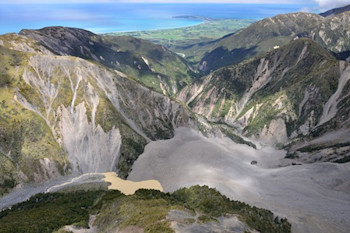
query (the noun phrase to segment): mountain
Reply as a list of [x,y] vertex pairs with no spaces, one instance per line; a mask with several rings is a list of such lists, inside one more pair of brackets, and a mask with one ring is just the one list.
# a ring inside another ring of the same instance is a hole
[[39,30],[22,30],[19,34],[33,39],[38,41],[51,50],[54,54],[79,57],[100,63],[110,68],[123,72],[129,76],[135,78],[147,86],[153,88],[157,91],[166,95],[173,95],[192,80],[191,74],[193,73],[191,68],[183,58],[161,46],[147,41],[126,36],[116,37],[118,36],[100,36],[82,29],[63,27],[47,27]]
[[[226,135],[236,142],[246,144],[256,148],[255,144],[239,136],[239,134],[273,145],[287,149],[289,157],[303,161],[312,162],[316,160],[347,162],[349,100],[347,95],[349,70],[348,63],[339,60],[321,44],[316,43],[318,36],[312,31],[302,35],[314,35],[314,40],[294,38],[289,44],[290,37],[283,41],[286,45],[235,65],[222,68],[189,84],[184,83],[163,94],[177,94],[177,98],[188,106],[149,89],[142,84],[148,76],[134,71],[146,70],[151,67],[168,71],[165,67],[172,58],[178,64],[171,67],[185,73],[188,68],[184,60],[164,48],[145,41],[128,37],[102,37],[81,29],[51,27],[38,30],[22,30],[20,34],[0,35],[1,65],[0,101],[1,105],[0,130],[0,172],[1,194],[20,184],[45,181],[63,175],[116,170],[122,178],[127,177],[134,162],[143,151],[146,144],[152,140],[172,138],[174,134],[174,129],[180,126],[200,127],[203,132],[211,131],[211,135]],[[305,29],[319,23],[324,28],[318,35],[330,35],[326,18],[313,14],[297,13],[277,16],[260,21],[237,33],[227,36],[219,41],[229,43],[232,38],[241,37],[249,32],[259,36],[238,40],[232,44],[247,43],[254,38],[254,43],[261,40],[259,53],[270,49],[266,46],[266,38],[281,41],[282,35],[294,35],[297,30]],[[348,12],[344,12],[338,16],[331,17],[333,34],[340,33],[339,22]],[[204,117],[203,124],[198,125],[194,115],[189,109]],[[278,28],[279,35],[267,30],[261,33],[261,24],[266,29]],[[334,47],[344,51],[348,45],[340,42]],[[323,37],[330,48],[335,40]],[[294,22],[304,21],[303,28]],[[125,72],[117,71],[116,66]],[[121,61],[111,63],[112,59]],[[143,68],[142,61],[148,66]],[[165,86],[158,82],[160,88]],[[136,75],[136,81],[131,75]]]
[[[5,192],[19,184],[45,181],[62,175],[87,173],[91,172],[118,171],[121,177],[126,177],[133,163],[142,152],[145,145],[152,140],[171,138],[174,133],[174,127],[196,125],[192,119],[191,112],[181,104],[157,92],[150,90],[121,72],[107,68],[97,63],[70,56],[59,56],[53,53],[51,49],[47,49],[47,45],[22,35],[8,34],[0,36],[0,72],[1,76],[0,89],[0,169],[0,188],[1,194]],[[75,48],[72,43],[70,51]]]
[[338,60],[327,50],[310,39],[297,39],[286,45],[272,51],[262,56],[251,59],[236,65],[224,67],[200,79],[196,80],[193,84],[186,87],[179,93],[178,98],[186,103],[196,113],[202,115],[210,121],[226,123],[240,129],[245,136],[256,138],[266,143],[289,149],[291,157],[308,162],[319,160],[326,161],[335,161],[348,158],[347,153],[350,143],[348,139],[350,135],[350,123],[349,119],[350,105],[348,92],[350,84],[350,66],[347,62]]
[[182,232],[198,232],[198,228],[202,232],[249,232],[276,233],[282,232],[286,233],[291,232],[291,225],[286,219],[275,216],[272,212],[265,209],[253,207],[245,203],[231,200],[217,191],[206,186],[197,186],[183,188],[172,193],[164,193],[154,190],[139,190],[133,195],[124,195],[118,191],[104,190],[87,191],[83,189],[74,192],[70,191],[62,191],[58,193],[39,194],[22,203],[14,205],[10,210],[6,210],[0,213],[0,233],[23,232],[141,232],[175,232],[174,230]]
[[350,5],[347,5],[347,6],[336,8],[329,10],[320,14],[321,16],[326,17],[337,15],[347,11],[350,11]]
[[338,53],[350,50],[350,12],[348,11],[329,17],[324,17],[316,14],[308,13],[295,13],[279,15],[271,18],[267,18],[252,24],[246,28],[240,30],[215,41],[188,46],[187,51],[183,51],[188,56],[194,56],[198,57],[199,70],[208,73],[217,69],[228,65],[237,64],[242,61],[267,52],[279,47],[287,44],[294,39],[303,37],[312,39],[323,47],[332,51]]
[[[20,34],[0,35],[0,197],[0,232],[26,231],[31,232],[83,232],[210,232],[214,231],[271,232],[346,232],[350,225],[349,215],[350,133],[350,105],[349,22],[348,11],[333,16],[323,17],[319,15],[304,13],[281,15],[260,21],[236,33],[230,34],[218,40],[189,46],[189,51],[204,55],[200,68],[205,75],[193,72],[185,60],[161,46],[142,40],[129,37],[100,36],[81,29],[58,27],[50,27],[37,30],[22,30]],[[152,182],[163,192],[142,189],[129,196],[108,189],[121,186]]]

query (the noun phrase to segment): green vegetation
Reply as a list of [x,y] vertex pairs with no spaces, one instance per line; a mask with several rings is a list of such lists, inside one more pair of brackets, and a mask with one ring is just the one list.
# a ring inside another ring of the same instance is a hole
[[[250,206],[241,202],[233,201],[222,195],[214,189],[204,186],[194,186],[190,188],[184,188],[172,193],[164,193],[154,190],[148,190],[142,189],[137,191],[134,195],[126,196],[117,191],[83,191],[59,193],[37,194],[25,202],[17,204],[10,209],[0,212],[0,233],[15,232],[50,232],[61,229],[64,225],[74,225],[82,227],[88,227],[89,214],[97,215],[94,225],[98,228],[99,232],[110,232],[130,226],[138,227],[142,229],[146,232],[174,232],[170,227],[170,220],[167,219],[168,212],[173,209],[184,210],[192,215],[199,214],[198,220],[201,222],[216,221],[217,217],[235,214],[250,227],[263,233],[265,232],[272,233],[276,232],[287,233],[291,231],[291,226],[286,219],[280,219],[272,214],[270,211]],[[189,220],[188,224],[194,223]]]
[[175,90],[179,90],[192,81],[192,77],[194,74],[190,67],[184,59],[158,45],[153,44],[148,41],[126,36],[105,36],[100,38],[99,42],[103,42],[104,45],[112,49],[117,54],[125,53],[133,57],[126,59],[118,59],[119,63],[124,62],[124,66],[115,64],[115,57],[105,58],[106,62],[102,64],[112,68],[118,69],[135,78],[148,87],[152,88],[157,91],[166,95],[170,96],[175,94]]
[[[20,33],[27,37],[37,39],[40,37],[39,41],[56,54],[78,57],[95,62],[111,69],[120,71],[135,78],[145,85],[159,92],[169,96],[173,95],[180,89],[187,84],[192,81],[193,71],[186,60],[160,45],[156,45],[146,40],[125,36],[100,36],[84,30],[71,28],[59,27],[49,27],[38,30],[24,30]],[[62,43],[66,45],[66,47],[62,46]]]
[[51,232],[60,228],[65,225],[76,224],[86,227],[88,226],[89,213],[93,210],[95,201],[104,193],[100,191],[78,192],[66,194],[61,193],[39,194],[31,197],[28,201],[14,205],[10,210],[6,210],[0,213],[0,233],[11,232],[25,232],[30,233],[39,232],[37,233]]
[[256,20],[242,19],[229,19],[211,20],[211,19],[207,21],[198,25],[180,28],[170,29],[165,29],[145,31],[127,32],[121,32],[109,33],[106,35],[123,36],[130,36],[143,39],[149,40],[157,44],[161,44],[167,47],[180,46],[184,46],[197,43],[211,41],[219,38],[225,35],[232,33],[237,30],[246,27]]
[[[264,128],[265,125],[269,126],[270,122],[277,117],[280,111],[276,107],[273,103],[278,97],[277,97],[273,95],[260,99],[261,103],[263,103],[261,107],[259,109],[259,113],[255,118],[251,120],[248,126],[244,128],[244,132],[246,132],[248,136],[254,135]],[[280,96],[280,93],[276,94]],[[255,105],[258,104],[257,102]],[[254,104],[251,105],[254,106]]]
[[[16,92],[19,92],[30,100],[36,102],[40,100],[39,94],[32,89],[22,78],[23,71],[24,67],[28,61],[28,55],[21,52],[16,51],[0,46],[0,143],[0,157],[1,163],[0,168],[0,196],[7,192],[17,184],[23,182],[29,182],[34,180],[35,176],[40,179],[43,172],[40,168],[40,159],[47,158],[54,162],[60,173],[64,174],[63,167],[66,160],[65,154],[54,138],[51,130],[43,119],[33,112],[26,109],[14,99]],[[22,172],[22,180],[17,176],[20,171]]]
[[[236,33],[230,34],[215,41],[204,43],[198,43],[182,48],[181,53],[186,54],[188,59],[201,66],[205,61],[206,65],[200,67],[201,71],[207,73],[228,65],[237,64],[243,61],[265,53],[269,51],[273,51],[275,46],[282,46],[287,44],[297,37],[311,38],[320,45],[335,52],[345,51],[350,50],[349,37],[342,28],[343,21],[348,18],[349,14],[331,18],[325,18],[315,14],[296,13],[294,14],[284,14],[278,15],[272,18],[267,18],[254,23]],[[334,30],[335,25],[340,26]],[[339,40],[339,38],[344,38],[344,40]]]
[[[127,177],[135,160],[143,153],[144,148],[146,144],[146,140],[141,136],[136,133],[125,121],[122,115],[118,112],[102,90],[100,90],[99,93],[99,104],[97,108],[96,120],[96,124],[99,124],[106,133],[115,127],[118,127],[122,136],[122,142],[120,150],[120,154],[118,164],[118,173],[119,177],[123,178]],[[90,80],[92,84],[96,85],[96,89],[99,90],[96,84],[94,84],[94,80]],[[91,108],[87,107],[88,111]],[[88,116],[91,114],[87,114]]]
[[[109,99],[96,78],[86,73],[78,86],[79,74],[79,69],[86,69],[88,64],[75,57],[58,57],[35,54],[36,49],[31,50],[31,39],[13,34],[0,37],[5,46],[0,46],[0,150],[2,163],[0,173],[0,196],[18,184],[43,181],[67,172],[70,168],[64,147],[57,142],[62,142],[60,131],[62,121],[61,113],[62,107],[68,108],[72,103],[74,86],[78,85],[74,105],[84,104],[88,120],[91,124],[93,107],[89,102],[89,90],[91,85],[99,100],[98,106],[96,110],[95,121],[106,132],[118,127],[122,139],[118,167],[120,177],[126,178],[134,162],[142,152],[147,141],[132,129]],[[122,101],[121,107],[128,117],[132,118],[137,124],[144,124],[137,115],[140,110],[164,108],[165,97],[156,94],[153,96],[149,89],[139,86],[141,82],[149,77],[157,78],[153,89],[160,88],[160,79],[169,83],[164,84],[165,94],[169,95],[173,90],[170,86],[180,88],[191,80],[186,62],[180,57],[158,45],[130,37],[88,37],[84,35],[77,35],[90,48],[93,53],[96,48],[96,56],[102,56],[105,60],[114,59],[114,66],[117,58],[110,54],[115,53],[120,55],[126,63],[119,68],[128,66],[132,70],[140,65],[142,69],[136,68],[138,76],[138,83],[130,81],[130,76],[124,78],[106,67],[101,63],[94,61],[97,70],[105,70],[115,74],[115,78],[120,80],[115,83],[122,95],[131,101],[141,99],[138,106]],[[173,130],[171,126],[171,120],[166,117],[157,117],[154,122],[147,122],[151,127],[145,127],[144,132],[153,139],[164,138],[169,138],[173,136]],[[29,46],[28,50],[34,53],[22,52],[9,49],[15,46]],[[57,91],[57,95],[48,97],[42,85],[53,91]],[[148,98],[144,98],[145,93],[155,99],[159,96],[159,101],[152,101],[151,106]],[[35,81],[24,80],[24,71]],[[45,61],[45,66],[35,64]],[[28,104],[22,103],[22,95]],[[116,68],[108,61],[111,68]],[[52,104],[47,101],[52,98]],[[59,30],[53,27],[52,31]]]
[[[27,38],[28,37],[23,37],[15,33],[9,33],[1,35],[0,34],[0,39],[2,42],[2,46],[10,49],[17,48],[28,49],[29,52],[42,52],[42,50],[46,50],[39,42],[33,39]],[[18,47],[16,46],[21,45]]]
[[188,189],[184,188],[176,191],[172,194],[176,200],[186,204],[184,205],[190,209],[194,209],[212,218],[218,217],[227,214],[235,214],[239,215],[241,219],[251,227],[262,233],[265,232],[291,232],[291,226],[286,219],[280,219],[274,215],[271,211],[250,206],[242,202],[231,200],[214,189],[209,188],[206,186],[194,186]]
[[[157,191],[140,190],[131,196],[123,196],[122,198],[116,199],[111,204],[105,204],[101,210],[101,214],[97,218],[96,223],[101,232],[111,232],[118,228],[124,228],[128,226],[137,226],[145,230],[145,232],[173,232],[170,228],[170,222],[166,221],[167,214],[171,207],[171,204],[164,199],[165,195]],[[158,231],[151,231],[154,229],[158,229]]]
[[127,32],[122,32],[110,33],[106,35],[125,36],[130,36],[138,38],[145,39],[164,46],[177,53],[181,56],[185,57],[190,61],[195,61],[199,59],[197,57],[192,55],[192,53],[196,54],[199,51],[191,51],[190,47],[194,44],[201,43],[206,44],[206,43],[210,44],[212,40],[213,41],[228,34],[232,33],[242,28],[246,27],[256,20],[244,19],[231,19],[211,20],[211,19],[207,21],[198,25],[188,27],[172,29],[156,30],[147,31]]
[[[259,133],[265,125],[269,126],[271,121],[279,118],[283,119],[286,124],[287,130],[287,135],[289,135],[302,125],[312,115],[317,120],[322,113],[324,104],[335,91],[337,87],[337,80],[339,76],[339,63],[328,51],[309,39],[293,40],[290,44],[269,52],[264,55],[242,62],[239,64],[222,68],[201,79],[196,80],[195,83],[198,86],[205,82],[206,84],[202,92],[188,105],[191,107],[199,107],[205,110],[205,115],[211,108],[209,119],[213,121],[222,122],[227,117],[228,111],[231,107],[235,111],[235,105],[255,82],[258,75],[261,76],[267,72],[269,81],[262,85],[260,89],[255,92],[237,118],[238,120],[249,111],[253,111],[249,118],[244,133],[249,136]],[[312,97],[309,102],[305,103],[299,114],[299,106],[303,99],[305,94],[305,89],[312,93]],[[346,119],[347,113],[347,102],[342,103],[342,112]],[[332,125],[326,126],[329,128],[340,126],[343,121],[340,120]],[[256,71],[266,64],[266,71],[259,73]],[[302,53],[305,57],[301,60],[299,60]]]
[[127,177],[131,170],[133,164],[136,159],[142,154],[147,143],[146,140],[131,130],[129,128],[129,132],[125,130],[126,131],[122,130],[127,127],[127,126],[123,124],[121,128],[123,133],[124,133],[122,137],[122,146],[121,146],[119,159],[118,166],[118,173],[119,177],[123,178],[127,178]]
[[9,86],[11,83],[11,79],[10,75],[5,73],[1,73],[0,76],[0,88],[3,87]]
[[[279,93],[286,96],[283,102],[283,111],[287,110],[284,116],[287,128],[287,132],[289,136],[296,128],[302,126],[313,111],[314,119],[318,119],[322,113],[324,104],[335,91],[337,86],[337,81],[339,73],[338,63],[334,57],[326,50],[314,42],[306,39],[299,39],[281,48],[281,59],[286,60],[285,67],[291,67],[282,79],[277,75],[283,70],[276,72],[276,77],[270,82],[274,85],[268,85],[253,96],[255,100],[264,99],[263,97],[275,95],[277,100]],[[305,90],[313,90],[312,99],[301,108],[300,116],[296,116],[298,113],[300,105],[305,94]],[[300,62],[293,65],[296,61],[303,47],[307,45],[307,57]],[[264,104],[266,101],[259,101],[269,108],[269,106]],[[260,108],[262,112],[266,110]],[[327,59],[327,63],[323,62]]]
[[0,169],[1,173],[0,180],[0,197],[5,193],[9,192],[12,188],[14,188],[16,184],[15,173],[15,165],[8,157],[4,155],[0,152]]

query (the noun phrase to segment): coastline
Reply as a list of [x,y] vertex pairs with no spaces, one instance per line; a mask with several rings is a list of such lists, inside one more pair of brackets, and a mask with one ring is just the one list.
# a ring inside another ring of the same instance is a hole
[[[243,19],[259,19],[273,16],[279,14],[294,12],[307,7],[312,8],[313,4],[289,4],[281,6],[280,4],[216,4],[218,3],[210,4],[172,3],[167,4],[147,3],[130,4],[117,2],[119,3],[94,4],[92,3],[63,4],[56,5],[46,4],[38,4],[38,7],[26,7],[18,8],[18,4],[6,4],[2,5],[1,12],[4,20],[0,24],[0,34],[12,32],[18,32],[22,29],[36,29],[55,25],[68,27],[83,28],[99,34],[113,32],[126,32],[151,30],[180,28],[203,23],[203,20],[198,21],[198,18],[226,19],[230,18]],[[13,12],[20,16],[13,20]],[[184,19],[182,16],[191,16]]]
[[[120,31],[116,31],[104,32],[101,33],[93,32],[100,35],[105,35],[117,33],[127,33],[146,32],[152,32],[164,30],[181,29],[196,26],[212,22],[215,20],[208,21],[210,20],[204,20],[204,18],[195,16],[185,16],[187,17],[194,17],[191,19],[195,19],[199,21],[194,23],[190,25],[186,25],[180,26],[182,25],[171,27],[158,28],[152,29],[134,30],[129,30],[123,31],[125,30]],[[188,20],[187,18],[183,18],[184,16],[175,16],[171,18],[178,19],[185,19],[186,21]],[[201,18],[203,19],[200,19]]]

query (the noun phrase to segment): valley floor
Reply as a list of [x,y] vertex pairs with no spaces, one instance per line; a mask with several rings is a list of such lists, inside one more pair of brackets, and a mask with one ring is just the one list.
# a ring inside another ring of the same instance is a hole
[[[246,145],[233,143],[229,138],[207,138],[188,128],[177,128],[174,139],[155,141],[147,145],[144,152],[135,163],[128,179],[134,181],[154,180],[166,192],[171,192],[183,187],[188,187],[198,184],[214,187],[223,194],[234,200],[243,201],[251,205],[271,210],[280,217],[286,217],[292,225],[292,231],[299,233],[328,232],[346,232],[350,227],[350,163],[342,164],[326,163],[303,164],[292,166],[286,166],[292,162],[284,157],[284,151],[262,146],[256,150]],[[90,173],[75,177],[66,177],[38,186],[28,186],[15,190],[0,200],[0,210],[19,202],[26,200],[31,196],[40,192],[55,191],[81,184],[90,183],[106,186],[105,181],[113,178],[113,173]],[[252,165],[251,161],[257,161],[257,165]]]
[[[214,187],[223,194],[235,200],[243,201],[253,205],[271,210],[280,216],[287,217],[292,224],[292,232],[345,232],[350,226],[350,164],[319,163],[290,166],[281,166],[291,162],[283,158],[286,152],[268,147],[263,147],[257,150],[245,145],[237,144],[226,138],[205,138],[194,131],[186,128],[178,128],[173,139],[153,142],[147,145],[145,151],[134,164],[133,169],[128,179],[135,181],[150,179],[155,179],[159,181],[167,193],[183,187],[189,187],[196,184],[207,185]],[[253,160],[257,161],[257,165],[250,164]]]

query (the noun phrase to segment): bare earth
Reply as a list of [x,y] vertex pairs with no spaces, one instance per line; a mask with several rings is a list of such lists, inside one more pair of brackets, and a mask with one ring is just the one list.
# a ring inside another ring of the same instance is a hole
[[160,183],[156,180],[149,180],[137,182],[126,180],[119,178],[115,172],[110,172],[102,174],[105,176],[104,181],[112,184],[107,188],[113,190],[118,190],[125,194],[126,195],[130,195],[134,194],[136,190],[141,189],[153,189],[161,191],[163,191],[163,189]]
[[[170,192],[183,187],[187,187],[197,184],[213,186],[222,193],[233,199],[243,201],[256,206],[269,209],[281,217],[287,217],[292,224],[292,231],[305,233],[322,232],[347,232],[350,227],[350,164],[319,163],[280,167],[281,163],[286,165],[285,152],[268,147],[262,147],[258,151],[246,145],[237,144],[226,138],[206,138],[188,128],[178,128],[173,139],[153,142],[147,145],[145,151],[134,164],[129,180],[138,181],[149,179],[158,179],[165,191]],[[259,164],[255,165],[250,164],[253,159]]]

